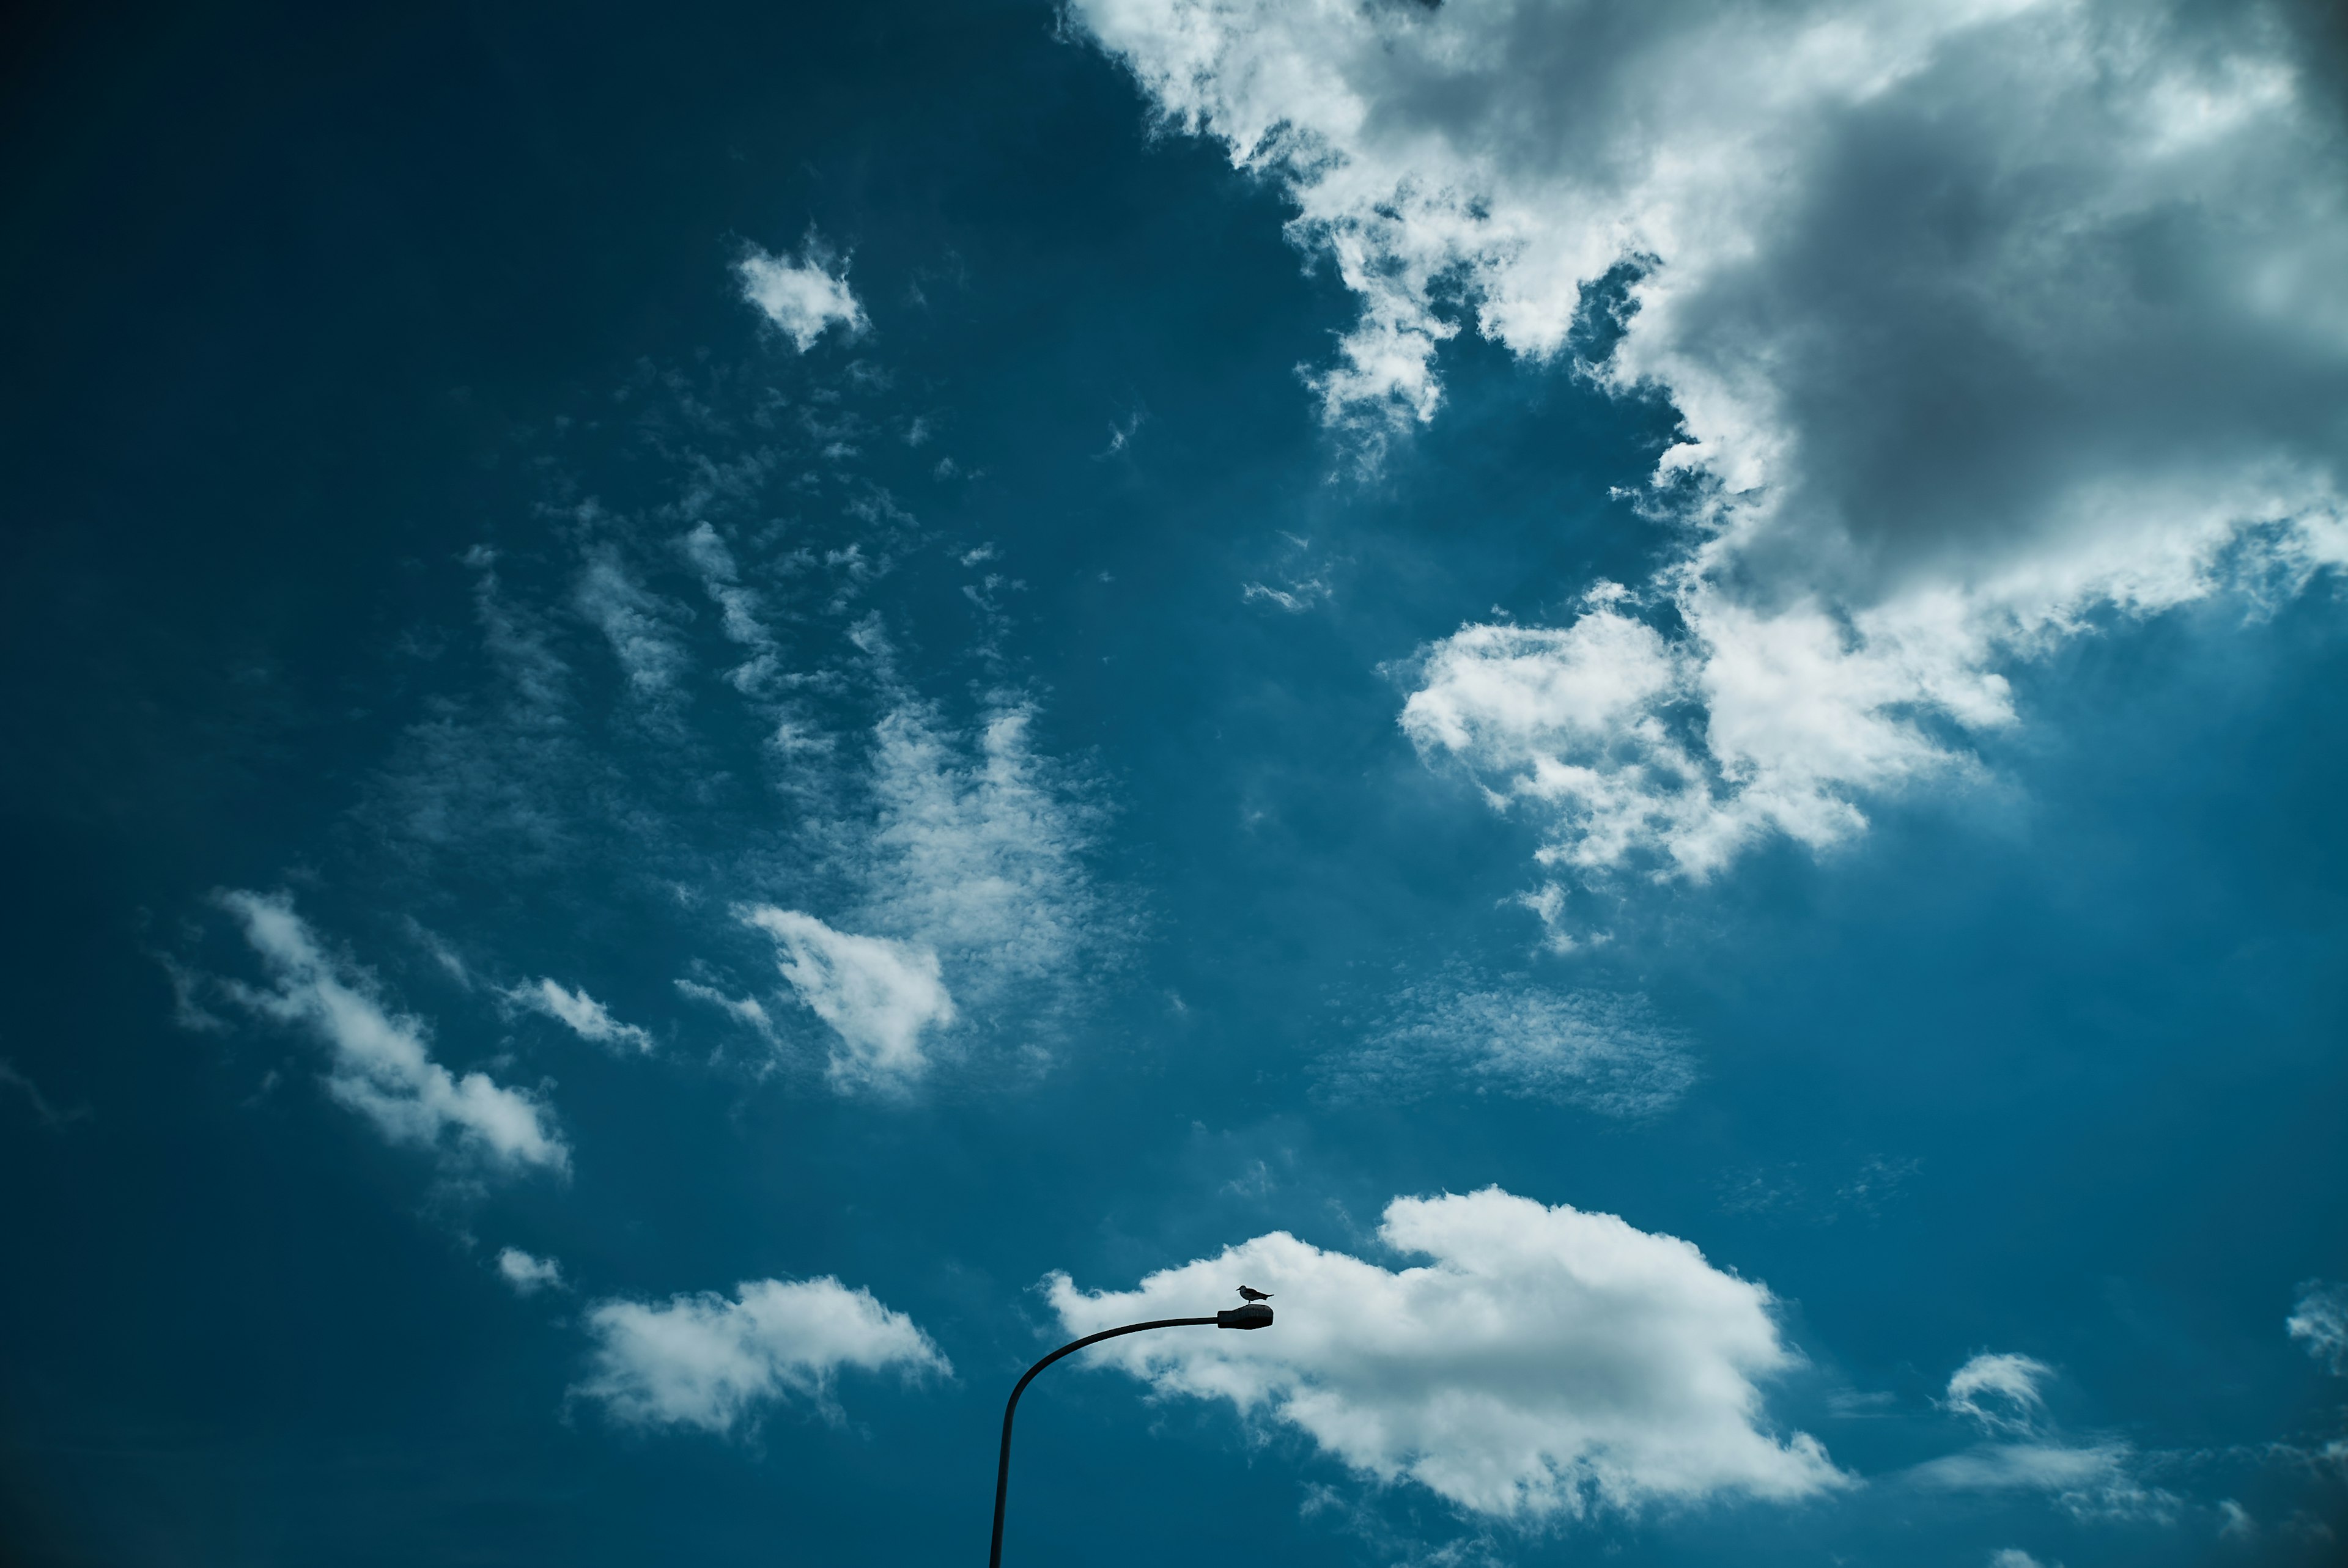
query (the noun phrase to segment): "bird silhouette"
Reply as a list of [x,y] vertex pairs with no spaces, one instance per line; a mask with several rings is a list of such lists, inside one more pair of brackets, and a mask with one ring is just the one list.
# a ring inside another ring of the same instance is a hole
[[1272,1293],[1264,1293],[1244,1286],[1236,1288],[1238,1292],[1247,1302],[1255,1302],[1272,1299]]

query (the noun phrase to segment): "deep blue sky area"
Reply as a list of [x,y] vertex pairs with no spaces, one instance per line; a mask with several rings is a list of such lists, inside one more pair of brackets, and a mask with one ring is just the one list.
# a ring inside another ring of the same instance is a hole
[[[1373,293],[1298,211],[1311,159],[1236,171],[1222,120],[1184,128],[1114,3],[681,5],[17,7],[0,43],[0,1563],[32,1564],[975,1563],[986,1528],[1000,1401],[1024,1366],[1081,1327],[1046,1276],[1111,1293],[1284,1231],[1323,1260],[1290,1266],[1244,1399],[1203,1359],[1056,1368],[1026,1399],[1006,1562],[1364,1563],[2322,1564],[2348,1545],[2348,559],[2276,500],[2169,600],[2084,589],[2040,623],[1993,606],[1979,653],[2012,712],[1978,723],[1928,684],[1868,701],[1931,757],[1818,784],[1851,815],[1830,834],[1758,828],[1713,869],[1673,875],[1658,804],[1622,857],[1575,854],[1599,829],[1482,751],[1409,727],[1474,626],[1553,670],[1552,761],[1658,792],[1664,735],[1690,748],[1724,815],[1796,774],[1725,751],[1739,670],[1719,605],[1828,604],[1841,657],[1862,658],[1901,599],[1694,554],[1737,526],[1729,480],[1649,481],[1692,425],[1693,364],[1608,382],[1607,296],[1695,264],[1648,248],[1583,295],[1572,345],[1545,356],[1477,315],[1498,248],[1435,270],[1441,405],[1426,421],[1330,410],[1322,390]],[[1585,744],[1566,643],[1616,605],[1687,671],[1648,723]],[[2315,518],[2348,453],[2337,313],[2302,329]],[[1361,7],[1391,61],[1492,9],[1602,31],[1595,6]],[[762,1280],[862,1313],[859,1353],[747,1307]],[[796,319],[754,302],[745,264],[850,291],[857,314]],[[1524,39],[1474,68],[1531,73],[1542,105],[1614,104]],[[1386,1205],[1450,1194],[1455,1253],[1395,1245]],[[433,1086],[530,1109],[561,1149],[533,1155]],[[1468,111],[1398,87],[1346,156],[1370,169],[1385,127]],[[1996,37],[1951,44],[1940,104],[1995,76]],[[1985,596],[2010,558],[1959,541],[1931,569]],[[1648,1346],[1667,1368],[1735,1364],[1694,1395],[1642,1383]],[[1241,5],[1217,84],[1274,26]],[[2325,68],[2294,20],[2260,42]],[[1470,1213],[1526,1228],[1472,1254]],[[1416,1318],[1375,1290],[1425,1270]],[[1237,1302],[1234,1257],[1195,1310]]]

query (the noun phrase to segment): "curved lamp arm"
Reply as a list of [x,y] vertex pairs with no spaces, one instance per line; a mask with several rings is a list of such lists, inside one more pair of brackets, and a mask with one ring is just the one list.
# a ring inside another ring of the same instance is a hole
[[1003,1426],[989,1568],[1000,1568],[1014,1421],[1018,1400],[1030,1382],[1048,1366],[1079,1349],[1113,1337],[1158,1328],[1211,1326],[1237,1329],[1255,1329],[1270,1326],[1273,1319],[1272,1310],[1258,1303],[1208,1317],[1155,1320],[1128,1325],[1095,1333],[1060,1347],[1034,1364],[1017,1382],[1006,1404]]

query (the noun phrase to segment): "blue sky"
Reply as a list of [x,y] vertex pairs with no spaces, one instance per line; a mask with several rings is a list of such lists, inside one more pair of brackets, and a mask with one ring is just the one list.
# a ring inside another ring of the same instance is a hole
[[1000,1402],[1026,1364],[1075,1333],[1277,1293],[1269,1333],[1165,1332],[1055,1368],[1026,1399],[1005,1559],[1414,1563],[2319,1564],[2348,1529],[2348,1208],[2343,567],[2348,564],[2348,42],[2321,6],[1175,3],[457,8],[25,15],[7,56],[5,616],[8,1002],[0,1028],[8,1289],[0,1301],[0,1534],[25,1563],[941,1561],[983,1550]]

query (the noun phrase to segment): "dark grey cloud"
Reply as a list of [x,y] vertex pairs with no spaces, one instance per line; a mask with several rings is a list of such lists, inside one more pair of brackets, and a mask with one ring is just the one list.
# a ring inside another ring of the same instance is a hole
[[[1821,845],[1860,830],[1869,794],[1967,764],[1962,734],[2017,721],[2003,671],[2106,613],[2150,614],[2234,587],[2288,592],[2348,556],[2348,160],[2337,18],[2314,7],[1997,0],[1926,7],[1873,0],[1804,4],[1290,5],[1263,1],[1081,0],[1075,11],[1173,127],[1210,137],[1295,201],[1291,238],[1333,263],[1363,311],[1316,384],[1326,418],[1375,455],[1440,409],[1443,343],[1471,329],[1534,361],[1570,363],[1607,388],[1669,398],[1683,424],[1641,507],[1685,525],[1688,549],[1645,584],[1594,586],[1580,620],[1560,629],[1472,626],[1430,649],[1404,725],[1430,758],[1459,764],[1552,831],[1544,859],[1586,879],[1630,869],[1705,877],[1774,832]],[[1621,331],[1590,333],[1594,301]]]

